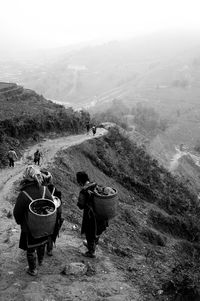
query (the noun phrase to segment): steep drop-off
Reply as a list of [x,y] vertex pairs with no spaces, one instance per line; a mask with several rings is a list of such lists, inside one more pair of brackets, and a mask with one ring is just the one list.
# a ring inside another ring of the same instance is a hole
[[85,170],[93,180],[100,184],[115,187],[119,193],[119,203],[118,216],[110,222],[110,227],[102,238],[100,246],[112,261],[115,267],[124,273],[128,283],[140,290],[140,299],[129,299],[136,300],[173,300],[176,293],[185,294],[194,294],[195,288],[198,283],[199,276],[197,272],[199,251],[199,228],[198,224],[199,208],[193,195],[168,172],[149,156],[143,148],[139,148],[131,142],[116,129],[112,129],[108,136],[86,142],[60,153],[57,157],[52,172],[56,181],[56,185],[62,190],[64,202],[64,215],[67,220],[80,226],[81,214],[76,205],[79,188],[76,183],[75,175],[78,170]]

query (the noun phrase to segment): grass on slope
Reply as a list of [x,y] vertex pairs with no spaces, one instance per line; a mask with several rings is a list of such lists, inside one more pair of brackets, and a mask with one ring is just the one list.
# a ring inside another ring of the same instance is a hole
[[29,139],[33,142],[38,141],[45,135],[51,132],[62,133],[62,132],[69,133],[78,133],[84,130],[86,122],[90,120],[89,112],[83,111],[75,111],[71,108],[65,108],[62,106],[54,103],[45,99],[41,96],[30,90],[23,90],[21,94],[18,95],[14,93],[11,97],[7,98],[3,96],[0,99],[0,166],[4,166],[9,163],[6,156],[9,148],[12,147],[16,150],[19,158],[21,149],[27,144]]
[[100,244],[110,256],[117,268],[123,271],[129,281],[134,285],[139,286],[145,300],[172,300],[178,291],[181,294],[193,294],[200,280],[198,271],[199,265],[198,256],[200,255],[199,242],[199,208],[192,194],[168,172],[155,161],[151,159],[143,148],[139,148],[119,133],[117,129],[113,129],[107,136],[100,139],[94,139],[60,153],[55,162],[53,173],[56,185],[62,190],[64,217],[80,226],[82,213],[76,205],[79,188],[76,182],[75,175],[77,171],[84,170],[89,174],[90,178],[101,184],[115,187],[119,193],[119,203],[118,216],[110,222],[109,228],[103,236]]

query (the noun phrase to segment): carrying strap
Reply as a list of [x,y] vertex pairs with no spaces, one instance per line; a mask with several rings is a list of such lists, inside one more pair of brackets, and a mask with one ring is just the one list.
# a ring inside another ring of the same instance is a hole
[[[22,192],[32,201],[30,202],[34,201],[31,197],[27,192],[23,190]],[[46,198],[45,197],[46,191],[46,186],[44,186],[43,189],[42,199]]]
[[52,193],[52,196],[54,196],[55,188],[54,186]]

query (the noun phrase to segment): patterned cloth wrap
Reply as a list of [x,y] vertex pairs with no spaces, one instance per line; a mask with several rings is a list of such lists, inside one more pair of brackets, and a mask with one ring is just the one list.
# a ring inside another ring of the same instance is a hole
[[52,183],[52,180],[53,178],[50,172],[43,168],[44,169],[40,169],[41,174],[43,178],[43,185],[48,185]]
[[40,186],[41,184],[42,186],[43,179],[42,175],[39,169],[38,169],[33,165],[29,165],[26,169],[23,176],[24,180],[27,180],[31,182],[31,181],[35,181],[36,180]]

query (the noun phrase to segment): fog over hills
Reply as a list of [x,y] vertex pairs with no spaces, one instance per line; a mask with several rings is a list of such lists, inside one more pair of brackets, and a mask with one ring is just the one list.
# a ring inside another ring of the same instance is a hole
[[0,59],[0,80],[15,82],[26,88],[30,88],[47,98],[59,103],[76,108],[85,108],[93,114],[107,110],[115,100],[123,102],[130,111],[139,103],[146,107],[151,107],[159,114],[160,118],[167,120],[168,126],[164,132],[157,133],[156,137],[150,139],[149,151],[166,166],[170,165],[171,158],[176,151],[174,147],[182,143],[194,147],[199,137],[199,130],[200,122],[199,118],[200,108],[199,100],[200,94],[200,40],[198,32],[183,32],[165,33],[146,35],[127,40],[106,42],[98,45],[92,44],[87,45],[81,44],[66,48],[66,47],[36,51],[31,54],[24,54],[16,59],[8,60]]
[[[166,34],[154,34],[123,41],[116,41],[105,43],[101,45],[82,47],[79,44],[75,49],[69,48],[61,48],[48,51],[42,50],[28,57],[24,55],[17,60],[7,61],[4,60],[0,61],[1,70],[0,75],[1,81],[13,81],[32,89],[48,98],[78,106],[88,105],[106,95],[111,94],[110,99],[117,97],[134,97],[135,93],[134,89],[140,87],[143,89],[149,86],[153,88],[156,85],[170,85],[173,80],[181,80],[186,76],[190,76],[187,65],[190,67],[193,63],[198,65],[200,42],[197,34],[186,33]],[[198,77],[198,67],[195,72],[195,77]],[[113,89],[118,89],[115,93],[111,93]]]

